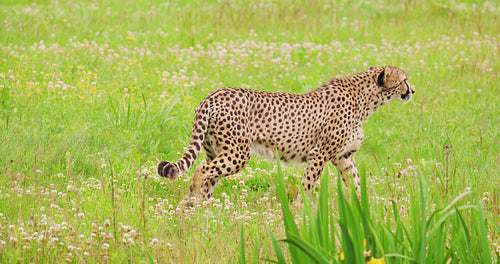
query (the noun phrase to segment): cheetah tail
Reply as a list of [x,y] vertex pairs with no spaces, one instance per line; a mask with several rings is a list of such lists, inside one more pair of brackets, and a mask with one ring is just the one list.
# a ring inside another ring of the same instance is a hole
[[187,148],[186,151],[180,159],[173,163],[167,161],[163,161],[158,164],[158,174],[163,177],[169,178],[171,180],[175,179],[181,174],[186,172],[191,166],[197,158],[201,150],[202,144],[205,138],[205,133],[206,135],[209,119],[209,113],[207,103],[204,101],[202,101],[195,111],[195,116],[190,143]]

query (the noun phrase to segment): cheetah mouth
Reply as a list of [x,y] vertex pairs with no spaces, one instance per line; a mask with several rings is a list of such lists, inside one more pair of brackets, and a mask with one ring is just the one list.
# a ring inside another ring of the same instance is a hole
[[401,99],[406,102],[408,102],[411,98],[412,93],[410,89],[410,86],[406,83],[406,79],[404,82],[407,88],[407,90],[405,94],[401,95]]
[[406,101],[410,101],[409,100],[411,96],[411,93],[409,89],[408,89],[406,93],[402,95],[401,96],[402,100]]

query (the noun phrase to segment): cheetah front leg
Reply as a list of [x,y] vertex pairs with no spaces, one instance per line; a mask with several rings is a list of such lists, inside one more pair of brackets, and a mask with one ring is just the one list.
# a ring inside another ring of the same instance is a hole
[[[309,195],[316,186],[316,183],[323,171],[327,161],[326,157],[319,150],[319,148],[315,148],[309,152],[306,163],[305,173],[302,180],[302,184],[304,189],[304,194]],[[293,203],[300,204],[302,199],[301,195],[297,195],[297,200]]]
[[341,156],[338,160],[336,164],[338,168],[341,172],[342,179],[345,185],[349,188],[349,182],[348,177],[352,176],[353,180],[358,196],[360,196],[360,176],[356,167],[354,156],[355,152],[359,149],[363,141],[364,137],[364,133],[362,128],[360,128],[355,135],[351,144],[349,147],[350,150]]
[[338,160],[337,166],[341,173],[342,179],[344,183],[348,188],[349,186],[349,182],[348,178],[352,175],[354,184],[359,197],[360,187],[360,176],[356,167],[354,157],[354,151],[350,151],[352,152],[349,152]]

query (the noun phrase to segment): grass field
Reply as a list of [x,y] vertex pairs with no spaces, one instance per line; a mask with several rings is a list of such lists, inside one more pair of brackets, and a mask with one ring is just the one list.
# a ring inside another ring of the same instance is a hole
[[[159,177],[156,173],[157,161],[178,159],[189,142],[195,107],[208,93],[225,86],[298,93],[310,91],[329,79],[363,71],[369,66],[393,65],[405,69],[416,92],[408,104],[392,103],[376,112],[364,126],[366,140],[357,154],[357,163],[367,180],[367,191],[374,220],[398,222],[412,228],[412,194],[422,178],[428,211],[443,209],[458,196],[470,191],[456,206],[479,205],[493,222],[500,223],[500,27],[500,5],[494,1],[329,1],[323,0],[303,1],[207,1],[196,0],[176,1],[58,1],[2,0],[0,4],[0,112],[0,263],[91,263],[108,261],[112,263],[202,263],[237,262],[240,253],[239,240],[243,225],[246,261],[257,262],[276,258],[266,225],[279,240],[285,237],[281,208],[276,197],[276,163],[253,159],[242,172],[222,180],[211,200],[190,209],[178,204],[186,197],[193,168],[173,183]],[[284,169],[285,182],[291,199],[298,195],[303,166],[289,166]],[[500,252],[500,236],[490,221],[486,221],[488,249],[495,263]],[[326,169],[331,179],[331,207],[336,208],[338,172],[331,163]],[[444,251],[454,255],[460,248],[452,247],[453,233],[445,234]],[[473,230],[483,219],[469,218],[465,212],[464,224]],[[387,263],[412,263],[408,260],[386,258]],[[292,207],[292,212],[301,218],[301,207]]]

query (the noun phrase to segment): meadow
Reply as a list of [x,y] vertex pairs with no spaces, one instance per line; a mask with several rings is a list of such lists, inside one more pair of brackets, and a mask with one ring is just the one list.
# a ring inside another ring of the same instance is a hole
[[[155,171],[159,160],[176,161],[189,142],[195,106],[210,92],[226,86],[304,94],[332,78],[347,76],[374,66],[392,65],[404,69],[416,91],[408,104],[394,102],[381,108],[364,124],[365,140],[356,157],[357,164],[366,180],[366,192],[373,220],[415,229],[414,220],[452,205],[464,215],[456,219],[470,232],[461,248],[454,245],[454,232],[442,233],[444,258],[454,263],[497,263],[500,252],[500,233],[494,223],[500,223],[500,54],[500,4],[494,1],[379,1],[276,0],[96,1],[2,0],[0,4],[0,114],[0,263],[234,263],[242,260],[240,244],[244,245],[246,262],[258,263],[277,259],[269,229],[279,241],[286,236],[282,207],[276,191],[278,168],[275,162],[253,158],[243,171],[220,181],[212,199],[190,208],[183,205],[194,168],[173,182],[159,177]],[[303,165],[283,167],[284,183],[290,202],[299,194]],[[337,185],[338,170],[330,163],[325,170],[330,180],[329,199],[332,217],[338,218],[340,210],[335,203],[343,197]],[[473,232],[482,222],[487,228],[486,249],[492,260],[474,259]],[[303,208],[289,204],[298,224],[304,218]],[[385,258],[386,263],[414,263],[406,258]],[[286,261],[293,258],[284,243],[280,241]],[[470,208],[480,208],[485,215],[477,218]],[[415,211],[416,201],[422,202],[427,211]]]

